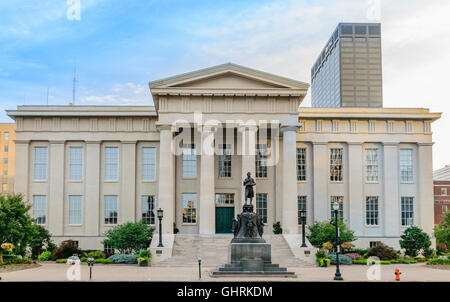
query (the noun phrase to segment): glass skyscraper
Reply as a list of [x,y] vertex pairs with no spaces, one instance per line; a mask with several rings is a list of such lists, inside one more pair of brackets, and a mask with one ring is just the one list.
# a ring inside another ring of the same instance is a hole
[[335,30],[317,59],[311,70],[312,107],[382,107],[382,69],[381,46],[381,23],[339,23]]

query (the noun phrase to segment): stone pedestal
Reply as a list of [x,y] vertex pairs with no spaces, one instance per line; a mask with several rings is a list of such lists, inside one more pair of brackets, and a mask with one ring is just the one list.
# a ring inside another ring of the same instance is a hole
[[235,236],[232,240],[229,247],[229,252],[228,263],[211,272],[211,277],[230,276],[260,275],[269,276],[273,275],[289,277],[296,277],[295,272],[288,272],[286,268],[279,267],[279,264],[272,264],[271,259],[271,244],[266,243],[262,236],[262,223],[257,214],[253,212],[253,206],[249,205],[244,205],[244,212],[238,216],[238,220],[234,220],[233,227],[233,231]]

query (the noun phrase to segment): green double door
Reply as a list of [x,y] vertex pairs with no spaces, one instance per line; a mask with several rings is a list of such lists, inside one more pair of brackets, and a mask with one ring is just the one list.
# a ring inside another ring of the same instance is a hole
[[232,233],[232,220],[234,217],[234,207],[216,207],[216,233]]

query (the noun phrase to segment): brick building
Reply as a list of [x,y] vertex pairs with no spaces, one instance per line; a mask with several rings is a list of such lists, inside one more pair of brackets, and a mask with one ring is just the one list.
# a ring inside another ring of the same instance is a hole
[[442,168],[437,170],[433,172],[434,186],[434,215],[435,225],[443,221],[446,210],[447,212],[450,208],[450,165],[446,165],[446,166]]

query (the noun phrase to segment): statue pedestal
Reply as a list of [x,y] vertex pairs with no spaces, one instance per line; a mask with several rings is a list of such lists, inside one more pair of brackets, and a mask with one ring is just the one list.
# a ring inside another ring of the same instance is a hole
[[262,223],[257,214],[253,212],[253,206],[245,204],[243,213],[238,216],[238,220],[233,220],[233,231],[235,236],[232,240],[229,247],[229,252],[228,263],[211,272],[211,277],[230,276],[260,275],[269,276],[297,277],[294,272],[288,272],[286,268],[279,267],[279,264],[271,264],[271,244],[266,243],[262,236]]

